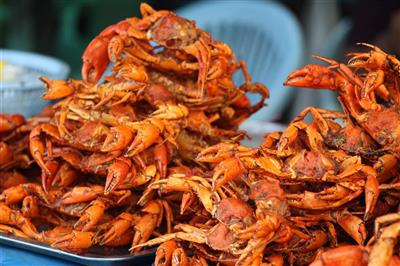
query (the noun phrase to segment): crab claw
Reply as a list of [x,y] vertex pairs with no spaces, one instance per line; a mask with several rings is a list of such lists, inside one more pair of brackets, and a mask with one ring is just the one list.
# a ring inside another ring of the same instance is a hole
[[[116,46],[114,43],[110,45],[111,40],[116,36],[121,33],[126,34],[130,25],[129,20],[123,20],[106,28],[97,36],[91,41],[85,50],[82,56],[83,63],[81,73],[84,81],[92,82],[96,82],[99,80],[106,69],[110,61],[110,53],[112,57],[112,55],[116,53]],[[122,48],[117,47],[118,52],[121,52]]]
[[58,240],[59,238],[68,234],[72,232],[73,230],[74,229],[70,226],[64,225],[60,226],[57,226],[52,229],[43,231],[41,232],[42,238],[45,243],[51,244]]
[[127,156],[132,157],[136,155],[146,149],[153,144],[157,142],[160,138],[160,130],[156,125],[149,123],[147,124],[139,125],[137,129],[137,133],[135,138],[128,149],[127,154]]
[[50,80],[46,77],[39,77],[40,80],[44,83],[44,87],[47,91],[41,97],[44,99],[49,100],[53,100],[58,99],[72,95],[75,91],[75,89],[73,85],[73,81],[57,80]]
[[29,237],[40,241],[42,236],[38,233],[36,228],[34,224],[27,218],[22,215],[20,211],[17,211],[12,209],[5,204],[4,203],[0,203],[0,224],[2,224],[16,226],[26,235]]
[[315,64],[308,64],[302,68],[295,71],[289,75],[284,83],[285,86],[308,87],[318,89],[326,89],[335,90],[338,88],[337,81],[344,79],[337,73],[329,69],[328,67]]
[[369,175],[367,178],[365,186],[365,200],[366,206],[364,218],[365,221],[369,220],[372,216],[375,209],[378,198],[380,193],[379,186],[379,182],[376,176],[377,175]]
[[18,185],[5,189],[0,195],[0,201],[4,201],[5,204],[15,204],[19,203],[23,201],[25,197],[32,195],[36,196],[41,200],[46,203],[49,203],[48,199],[46,194],[40,185],[35,183],[26,183]]
[[38,216],[39,216],[39,207],[35,196],[29,195],[30,196],[26,196],[23,200],[21,210],[22,215],[28,218],[34,218]]
[[108,169],[108,173],[106,179],[106,183],[104,189],[104,194],[106,195],[113,191],[126,177],[130,171],[131,165],[131,163],[129,159],[123,158],[117,158],[110,166]]
[[389,67],[390,63],[389,62],[392,56],[389,55],[379,48],[373,45],[366,43],[357,43],[357,45],[361,45],[367,47],[371,49],[369,52],[359,53],[351,53],[347,55],[352,57],[350,59],[348,62],[348,66],[358,68],[374,68],[372,69],[380,68],[384,68]]
[[64,194],[62,198],[60,200],[60,204],[72,204],[81,202],[85,202],[93,200],[100,194],[103,193],[103,188],[100,186],[96,186],[86,187],[88,186],[78,187],[76,186],[70,191]]
[[181,215],[185,213],[185,212],[193,202],[195,199],[195,198],[192,192],[186,192],[184,193],[183,193],[180,206],[180,213]]
[[57,173],[51,184],[53,186],[59,188],[63,188],[67,187],[71,184],[78,178],[79,178],[79,173],[71,166],[67,163],[63,163]]
[[[347,55],[352,56],[352,57],[348,62],[349,67],[361,68],[362,67],[369,67],[373,66],[370,57],[371,57],[371,53],[367,52],[369,53],[352,53]],[[383,57],[385,57],[384,55]]]
[[96,82],[99,80],[106,69],[109,63],[108,52],[108,46],[110,39],[109,37],[98,36],[89,43],[82,56],[83,63],[81,73],[83,80],[89,82]]
[[337,214],[337,219],[336,217],[337,222],[345,231],[347,233],[360,245],[362,245],[365,240],[367,236],[367,231],[364,223],[360,218],[356,216],[351,214],[349,211],[345,210],[341,211],[338,211]]
[[154,149],[154,158],[156,162],[158,172],[159,172],[161,179],[163,179],[166,177],[168,160],[168,153],[166,145],[164,143],[157,145]]
[[179,247],[173,251],[172,257],[172,261],[178,265],[191,265],[188,257],[183,248]]
[[73,230],[72,232],[56,240],[51,246],[55,248],[64,250],[76,253],[80,253],[84,251],[89,248],[96,243],[95,233],[93,232],[84,232]]
[[175,240],[169,240],[163,243],[157,248],[156,255],[154,263],[156,265],[160,265],[164,266],[166,265],[170,265],[172,257],[174,251],[177,247],[177,244]]
[[47,171],[42,171],[42,175],[41,176],[43,189],[47,192],[49,187],[50,187],[53,182],[56,175],[60,167],[60,164],[56,161],[47,161],[45,164],[50,173],[45,172]]
[[38,126],[31,131],[30,136],[30,140],[29,144],[30,152],[32,156],[40,167],[41,167],[42,171],[46,172],[46,174],[51,175],[51,173],[44,162],[43,155],[45,151],[45,146],[41,139],[40,140],[40,136],[42,132],[42,127]]
[[112,127],[110,131],[110,132],[107,136],[102,147],[101,146],[101,151],[104,152],[114,151],[121,150],[128,146],[131,142],[133,138],[133,134],[130,128],[126,126],[122,125],[118,125],[120,126]]
[[114,221],[110,222],[110,225],[106,232],[100,236],[99,235],[100,245],[107,245],[112,242],[119,237],[120,237],[128,231],[128,230],[132,225],[135,218],[132,214],[126,212],[122,212]]
[[215,167],[215,171],[213,177],[213,190],[217,190],[222,186],[230,181],[234,180],[238,178],[243,174],[244,174],[246,169],[244,168],[243,164],[238,158],[234,157],[221,162]]
[[104,215],[104,211],[106,208],[104,201],[98,199],[98,200],[93,201],[85,210],[83,214],[80,218],[74,225],[74,229],[85,232],[91,230],[100,220],[103,216]]
[[[192,178],[185,178],[185,176],[181,174],[172,174],[167,179],[163,179],[153,182],[149,187],[149,189],[154,190],[159,190],[159,192],[168,191],[173,191],[190,192],[195,193],[204,207],[209,213],[214,214],[216,206],[213,201],[213,197],[215,197],[215,192],[210,191],[211,187],[207,180],[197,176],[193,176]],[[138,201],[138,205],[143,205],[148,200],[144,194]]]
[[159,220],[158,215],[149,213],[150,214],[146,214],[140,219],[138,221],[134,226],[134,231],[135,231],[132,243],[132,246],[130,250],[132,253],[139,252],[141,248],[135,248],[136,245],[142,244],[149,240],[149,239],[153,233],[157,226],[157,221]]

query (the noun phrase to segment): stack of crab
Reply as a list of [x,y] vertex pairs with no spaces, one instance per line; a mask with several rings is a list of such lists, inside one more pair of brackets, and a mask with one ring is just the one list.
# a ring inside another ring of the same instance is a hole
[[[235,60],[235,56],[229,46],[219,41],[213,41],[209,34],[196,27],[194,22],[184,19],[169,11],[155,11],[144,3],[141,7],[142,18],[129,18],[107,28],[89,44],[83,56],[82,80],[52,80],[42,77],[46,91],[42,98],[59,101],[41,116],[25,122],[23,117],[16,115],[2,115],[1,120],[1,142],[4,147],[1,165],[2,178],[13,181],[9,183],[2,182],[3,191],[0,197],[3,214],[0,224],[21,227],[19,234],[50,243],[55,247],[79,252],[96,243],[107,246],[126,245],[127,241],[136,245],[149,239],[152,234],[171,232],[172,214],[169,201],[151,193],[144,195],[144,191],[151,184],[172,174],[201,172],[207,168],[194,158],[203,149],[224,140],[237,142],[246,134],[238,129],[240,123],[263,106],[269,93],[267,88],[259,83],[252,83],[244,62]],[[121,235],[113,232],[111,218],[120,215],[131,218],[126,229],[133,227],[136,233],[126,234],[120,229]],[[234,83],[233,76],[238,70],[242,70],[245,82],[239,86]],[[259,94],[259,101],[253,105],[247,98],[246,92]],[[110,62],[114,63],[110,74],[99,81]],[[15,171],[23,167],[28,179]],[[36,175],[40,175],[41,181],[35,180]],[[166,222],[162,223],[165,212]],[[57,227],[61,223],[68,226]]]
[[[382,266],[400,265],[399,249],[396,243],[400,233],[399,194],[399,142],[400,100],[399,95],[400,61],[374,46],[362,44],[371,48],[370,52],[350,54],[351,58],[347,64],[341,64],[327,58],[317,57],[331,66],[309,65],[290,74],[284,84],[291,86],[336,90],[344,112],[332,111],[316,108],[307,108],[292,121],[284,132],[273,132],[266,135],[259,148],[249,148],[232,143],[221,143],[204,149],[197,155],[197,161],[208,164],[209,170],[204,177],[197,176],[172,175],[153,184],[147,188],[168,195],[172,191],[190,191],[195,194],[205,209],[186,223],[179,222],[175,227],[176,232],[164,235],[135,246],[134,248],[161,244],[157,251],[156,264],[163,265],[176,263],[185,264],[204,259],[229,265],[376,265]],[[186,198],[182,197],[181,214],[187,204]],[[308,124],[305,119],[309,113],[313,118]],[[198,184],[194,190],[191,186],[193,182]]]
[[[258,148],[243,147],[238,143],[245,133],[236,129],[241,122],[263,106],[268,91],[262,84],[253,84],[243,62],[236,62],[228,45],[213,40],[207,33],[195,27],[194,23],[167,11],[155,11],[143,3],[141,7],[143,19],[130,18],[107,28],[90,43],[83,56],[82,81],[74,80],[65,81],[42,79],[47,90],[43,97],[58,102],[40,116],[26,120],[18,115],[0,115],[0,181],[0,231],[34,239],[71,252],[83,252],[95,245],[110,247],[129,246],[131,252],[136,253],[145,247],[157,246],[155,265],[203,265],[219,263],[229,265],[400,265],[396,242],[400,227],[398,180],[400,101],[399,87],[400,61],[371,45],[368,53],[353,54],[348,64],[341,64],[329,59],[318,57],[331,66],[309,65],[289,75],[285,85],[336,90],[344,112],[307,108],[290,123],[285,131],[268,133]],[[232,76],[241,67],[246,81],[239,88],[233,83]],[[246,92],[259,93],[261,100],[253,106],[245,96]],[[114,62],[111,74],[98,82],[110,61]]]

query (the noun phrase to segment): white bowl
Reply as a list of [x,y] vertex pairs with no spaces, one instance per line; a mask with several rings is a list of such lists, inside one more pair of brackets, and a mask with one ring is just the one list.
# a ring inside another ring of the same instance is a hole
[[[0,60],[7,65],[13,66],[12,73],[0,73],[0,112],[5,113],[19,113],[27,117],[38,114],[49,102],[42,99],[41,95],[45,92],[43,88],[43,83],[37,79],[41,76],[45,76],[51,79],[64,79],[68,76],[70,69],[68,65],[60,60],[47,56],[27,52],[4,49],[0,49]],[[9,75],[15,75],[12,79]]]

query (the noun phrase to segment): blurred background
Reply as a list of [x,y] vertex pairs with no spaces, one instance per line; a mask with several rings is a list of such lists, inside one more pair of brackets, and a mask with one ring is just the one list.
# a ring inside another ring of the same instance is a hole
[[[305,63],[312,62],[310,54],[319,54],[339,60],[347,60],[344,56],[347,52],[362,49],[354,44],[361,41],[378,45],[387,52],[393,54],[400,54],[400,0],[300,0],[294,1],[240,0],[190,1],[176,0],[145,0],[156,9],[165,9],[177,11],[180,15],[196,20],[198,25],[210,31],[214,37],[230,44],[239,58],[247,60],[254,80],[264,82],[272,91],[272,99],[268,103],[267,111],[258,113],[256,119],[283,122],[287,122],[297,113],[305,107],[310,105],[333,109],[338,107],[333,93],[285,88],[281,85],[288,74]],[[4,48],[34,52],[55,57],[64,61],[72,68],[69,76],[80,79],[81,54],[88,43],[104,28],[125,18],[139,15],[139,5],[141,1],[135,0],[45,0],[38,1],[22,0],[0,0],[0,47]]]

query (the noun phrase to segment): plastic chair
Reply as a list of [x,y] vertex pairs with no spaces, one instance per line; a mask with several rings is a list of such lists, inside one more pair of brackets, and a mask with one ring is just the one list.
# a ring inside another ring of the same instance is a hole
[[[324,56],[330,58],[337,58],[341,56],[343,52],[343,48],[346,39],[352,27],[351,20],[348,18],[344,18],[338,21],[338,22],[332,30],[325,42],[323,48],[319,53]],[[337,99],[337,93],[335,92],[319,91],[319,98],[320,106],[328,109],[337,110],[341,110],[341,107]]]
[[[299,66],[303,58],[303,37],[298,22],[291,12],[280,4],[274,1],[241,1],[227,0],[225,1],[205,1],[197,2],[176,10],[177,14],[195,21],[199,27],[211,33],[214,39],[223,41],[231,46],[238,59],[245,60],[254,81],[262,82],[270,89],[271,97],[265,102],[269,105],[252,116],[251,119],[269,121],[279,119],[293,92],[290,88],[284,88],[282,84],[287,75]],[[237,85],[244,81],[242,77],[236,77]],[[252,102],[257,100],[250,96]]]

